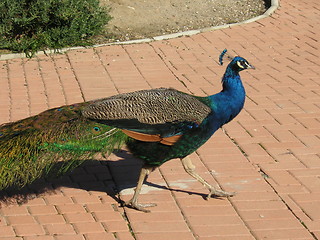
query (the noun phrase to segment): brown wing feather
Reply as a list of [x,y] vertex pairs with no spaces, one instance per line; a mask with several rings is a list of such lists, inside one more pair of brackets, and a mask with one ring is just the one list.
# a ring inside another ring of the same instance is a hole
[[122,94],[117,95],[107,98],[93,101],[86,107],[82,111],[83,116],[87,118],[101,120],[135,119],[137,119],[140,123],[153,124],[162,124],[172,122],[187,121],[201,123],[206,116],[211,112],[211,109],[206,105],[193,96],[173,89],[159,88],[160,89],[145,90]]

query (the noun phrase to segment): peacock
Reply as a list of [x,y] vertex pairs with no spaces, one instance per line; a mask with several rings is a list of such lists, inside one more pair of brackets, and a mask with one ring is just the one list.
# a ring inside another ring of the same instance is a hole
[[[84,160],[93,158],[95,154],[100,153],[107,155],[120,148],[125,144],[133,155],[141,159],[143,163],[137,185],[132,199],[126,202],[125,205],[144,212],[150,211],[146,208],[157,205],[153,203],[143,204],[138,202],[138,197],[145,179],[155,168],[172,159],[179,158],[186,172],[201,183],[209,190],[208,199],[213,195],[223,197],[228,197],[234,194],[213,187],[200,176],[196,172],[191,160],[188,156],[195,151],[211,137],[215,131],[238,115],[244,105],[245,99],[245,90],[240,77],[239,72],[246,69],[253,69],[246,59],[237,56],[231,59],[222,78],[222,91],[216,94],[205,97],[194,96],[171,88],[162,88],[125,93],[101,99],[59,107],[45,111],[37,115],[18,121],[0,125],[0,190],[13,186],[21,187],[54,170],[58,174],[62,174],[80,165]],[[226,50],[224,50],[218,58],[222,66]],[[53,169],[57,162],[61,162],[59,169]]]

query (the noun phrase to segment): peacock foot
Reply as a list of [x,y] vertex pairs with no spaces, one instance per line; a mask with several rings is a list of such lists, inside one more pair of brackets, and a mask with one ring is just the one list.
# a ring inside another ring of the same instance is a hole
[[231,197],[235,195],[237,193],[233,192],[228,192],[221,190],[213,188],[211,188],[209,193],[206,198],[207,200],[211,198],[212,195],[220,197]]
[[157,206],[157,204],[155,203],[149,203],[143,204],[135,202],[131,200],[130,200],[126,202],[125,201],[125,205],[129,207],[146,213],[150,212],[151,211],[145,208]]

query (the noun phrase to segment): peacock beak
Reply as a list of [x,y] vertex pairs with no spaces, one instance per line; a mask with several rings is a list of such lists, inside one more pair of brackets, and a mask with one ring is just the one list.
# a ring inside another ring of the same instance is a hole
[[247,69],[254,69],[255,70],[256,69],[253,65],[249,64],[247,64]]

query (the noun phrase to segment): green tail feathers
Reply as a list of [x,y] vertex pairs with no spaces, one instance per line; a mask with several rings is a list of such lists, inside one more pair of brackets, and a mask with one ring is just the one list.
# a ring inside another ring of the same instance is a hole
[[84,160],[90,159],[98,152],[105,154],[109,154],[115,149],[119,148],[127,141],[128,137],[118,129],[113,127],[108,126],[83,118],[81,114],[81,110],[87,103],[82,103],[48,110],[36,116],[21,120],[16,122],[0,125],[0,190],[12,186],[16,186],[21,187],[33,181],[43,175],[48,174],[56,162],[63,162],[62,167],[57,170],[56,174],[62,174],[71,169],[78,166]]

